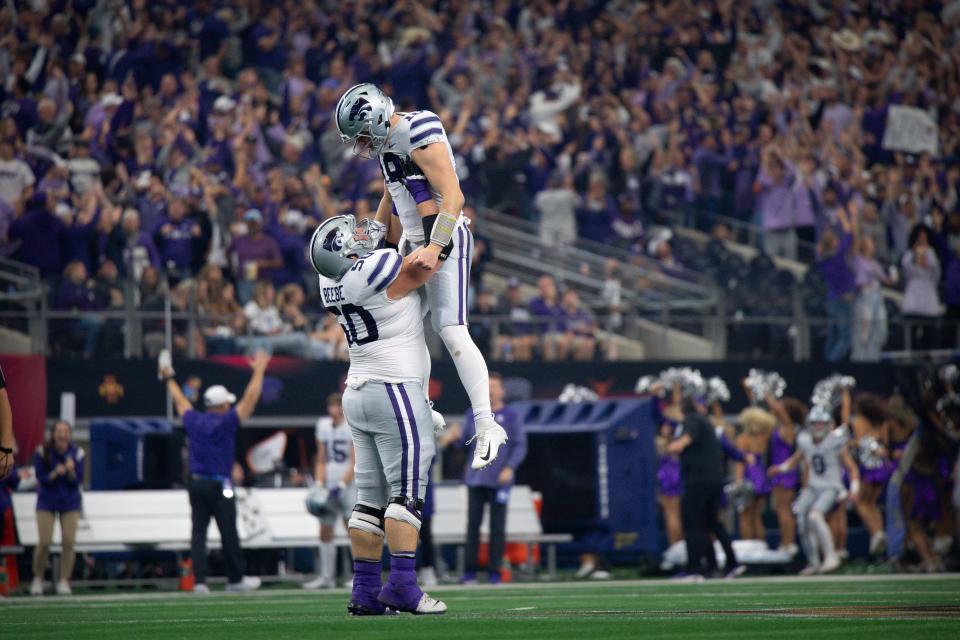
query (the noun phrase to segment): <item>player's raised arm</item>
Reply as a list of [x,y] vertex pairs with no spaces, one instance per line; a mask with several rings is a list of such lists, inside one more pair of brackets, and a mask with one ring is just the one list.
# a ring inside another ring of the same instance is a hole
[[844,447],[840,452],[840,458],[843,465],[846,469],[850,480],[850,495],[855,498],[859,495],[860,485],[860,472],[857,464],[848,450]]
[[250,365],[253,370],[253,374],[240,400],[236,406],[236,412],[241,421],[248,419],[252,415],[261,395],[264,375],[270,360],[270,355],[262,350],[258,350],[254,356],[250,361]]
[[424,235],[429,241],[426,254],[421,258],[428,267],[433,268],[437,260],[448,253],[455,227],[465,201],[447,147],[441,144],[431,144],[411,151],[411,157],[420,169],[432,188],[439,192],[441,197],[440,211],[436,214],[425,214],[425,208],[418,208],[423,217]]
[[383,225],[384,233],[383,237],[387,248],[391,248],[396,249],[403,230],[401,225],[394,221],[393,208],[393,200],[387,188],[384,188],[384,192],[378,205],[374,220],[379,225]]
[[192,403],[187,399],[174,376],[174,371],[170,362],[170,356],[168,351],[164,350],[159,357],[159,376],[170,394],[177,415],[181,417],[189,411],[193,409]]

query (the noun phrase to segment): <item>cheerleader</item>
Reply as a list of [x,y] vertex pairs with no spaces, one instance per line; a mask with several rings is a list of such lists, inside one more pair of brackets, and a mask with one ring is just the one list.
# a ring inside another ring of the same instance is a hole
[[[669,546],[684,539],[682,524],[680,502],[682,491],[682,482],[679,456],[668,452],[667,449],[674,436],[674,431],[682,418],[682,413],[680,405],[681,399],[679,386],[674,385],[669,394],[670,400],[655,397],[656,418],[661,426],[655,442],[658,456],[657,483],[658,487],[657,502],[661,509]],[[650,390],[659,395],[664,392],[664,385],[658,383]]]
[[[770,441],[770,466],[777,467],[791,457],[795,450],[797,432],[805,424],[808,411],[807,406],[796,398],[789,397],[781,400],[769,394],[765,400],[772,413],[777,419],[777,424],[772,433]],[[781,536],[780,549],[793,556],[799,551],[796,542],[796,522],[793,506],[799,484],[799,473],[794,470],[783,473],[777,473],[771,477],[773,507],[775,511]]]
[[851,424],[854,440],[853,445],[861,476],[861,490],[855,503],[855,507],[870,536],[869,554],[873,556],[883,555],[886,545],[883,518],[877,504],[892,473],[894,467],[889,455],[888,413],[885,402],[879,397],[872,394],[864,394],[857,398]]
[[767,455],[773,429],[776,423],[775,417],[764,409],[757,407],[750,407],[742,411],[738,417],[743,430],[736,440],[737,448],[742,452],[752,454],[751,459],[738,464],[735,473],[738,481],[747,481],[751,484],[753,497],[744,505],[740,513],[740,534],[743,539],[765,540],[765,533],[762,518],[771,487],[767,474]]
[[679,457],[667,452],[667,447],[673,438],[674,425],[669,422],[664,422],[656,439],[656,445],[658,456],[657,483],[658,488],[657,500],[662,512],[668,542],[669,546],[683,539],[683,531],[681,522],[680,501],[682,486]]

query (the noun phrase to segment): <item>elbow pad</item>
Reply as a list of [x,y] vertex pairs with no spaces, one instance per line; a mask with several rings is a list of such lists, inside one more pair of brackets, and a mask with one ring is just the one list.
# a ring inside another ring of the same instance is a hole
[[422,218],[424,231],[424,237],[432,244],[437,244],[443,248],[440,254],[440,260],[446,260],[453,248],[453,234],[456,227],[457,218],[444,213],[427,216]]

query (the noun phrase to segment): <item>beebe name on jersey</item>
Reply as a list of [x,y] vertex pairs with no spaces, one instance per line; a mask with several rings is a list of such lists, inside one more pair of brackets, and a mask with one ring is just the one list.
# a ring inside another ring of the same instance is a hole
[[344,301],[343,294],[343,285],[338,285],[334,287],[327,287],[322,289],[322,296],[325,305],[329,305]]

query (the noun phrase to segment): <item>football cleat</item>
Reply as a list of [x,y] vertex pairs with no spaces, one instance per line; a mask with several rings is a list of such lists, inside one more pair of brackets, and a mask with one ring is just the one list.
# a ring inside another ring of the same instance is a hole
[[827,557],[823,562],[819,569],[819,573],[825,574],[832,572],[836,570],[840,567],[840,561],[837,555],[834,554]]
[[681,571],[671,578],[672,581],[678,583],[692,583],[696,584],[705,582],[705,578],[703,575]]
[[481,469],[489,465],[497,458],[500,448],[508,439],[506,432],[503,428],[491,419],[490,420],[491,426],[482,431],[478,431],[476,437],[476,444],[473,459],[471,465],[472,469],[477,470]]
[[424,592],[415,610],[411,611],[414,615],[436,615],[445,613],[447,611],[447,607],[445,603],[432,597],[425,593]]
[[232,583],[228,583],[225,588],[225,592],[238,593],[253,591],[259,589],[262,583],[260,578],[255,576],[243,576],[240,581]]
[[302,584],[302,588],[308,590],[332,589],[336,586],[332,580],[325,576],[320,576],[312,580]]
[[819,573],[820,569],[817,565],[810,564],[800,571],[799,574],[801,576],[810,576]]
[[378,603],[374,604],[367,604],[361,603],[351,600],[347,608],[348,612],[354,616],[370,616],[397,615],[397,611],[391,608]]
[[733,579],[742,575],[747,571],[747,567],[742,564],[738,564],[731,568],[726,570],[724,576],[727,579]]
[[395,585],[388,582],[382,589],[378,598],[379,602],[388,607],[403,612],[407,612],[417,615],[433,615],[445,613],[447,608],[443,602],[431,597],[425,593],[415,584],[404,586]]
[[878,531],[870,538],[869,555],[874,556],[882,555],[885,551],[886,547],[886,534],[882,531]]

